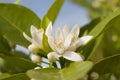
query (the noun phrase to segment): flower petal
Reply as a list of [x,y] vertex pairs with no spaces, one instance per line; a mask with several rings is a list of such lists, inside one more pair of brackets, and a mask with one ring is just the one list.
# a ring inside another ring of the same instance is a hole
[[36,54],[37,53],[39,52],[40,48],[36,45],[32,43],[32,44],[29,45],[28,48],[29,51]]
[[34,26],[32,24],[30,29],[31,35],[33,39],[33,37],[35,32],[37,32],[37,28]]
[[81,40],[81,44],[84,45],[88,43],[93,37],[94,36],[84,36],[80,38]]
[[65,39],[66,38],[70,32],[68,26],[65,25],[63,29],[63,33]]
[[49,35],[48,40],[49,45],[53,51],[56,51],[55,46],[54,39],[51,35],[50,37]]
[[67,49],[68,49],[69,45],[70,46],[72,39],[72,34],[69,34],[65,40],[64,44],[64,48]]
[[60,55],[59,55],[55,52],[50,52],[50,54],[49,52],[47,56],[50,62],[55,62],[56,60],[57,59],[62,56]]
[[83,60],[81,56],[77,53],[72,51],[66,51],[63,55],[64,58],[72,61],[82,61]]
[[45,34],[48,36],[51,36],[52,34],[52,22],[50,22],[47,27]]
[[39,29],[39,30],[33,26],[31,26],[31,33],[33,41],[32,43],[33,43],[41,48],[43,47],[42,42],[43,35],[44,31],[43,29]]
[[32,42],[33,40],[27,35],[23,32],[23,35],[28,41]]
[[78,37],[80,29],[80,28],[77,24],[72,28],[71,32],[74,36]]
[[67,50],[75,51],[77,48],[81,46],[81,39],[79,37],[75,42],[70,45],[72,46],[69,46],[69,48]]
[[62,32],[61,28],[58,28],[56,32],[55,39],[58,40],[62,40],[63,41],[64,40],[63,31]]

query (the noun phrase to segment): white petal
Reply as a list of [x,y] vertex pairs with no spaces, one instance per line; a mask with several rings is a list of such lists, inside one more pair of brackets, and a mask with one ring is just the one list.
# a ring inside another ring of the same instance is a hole
[[72,34],[69,34],[66,38],[64,44],[64,48],[66,49],[70,46],[72,39]]
[[62,40],[63,42],[64,38],[63,33],[61,29],[59,28],[58,27],[56,32],[55,39],[58,40]]
[[61,56],[59,55],[55,52],[50,52],[50,54],[49,52],[47,56],[50,62],[55,62],[56,60],[57,59]]
[[77,37],[78,37],[80,29],[80,28],[77,24],[72,28],[71,33]]
[[33,40],[27,35],[23,32],[23,35],[28,41],[32,42]]
[[81,46],[81,39],[80,38],[78,39],[73,43],[71,45],[68,49],[68,50],[73,51],[75,51],[77,48]]
[[68,26],[65,25],[63,29],[63,33],[65,39],[66,38],[70,32]]
[[51,35],[50,37],[49,35],[48,40],[49,45],[53,51],[56,51],[55,46],[54,39]]
[[44,30],[42,28],[40,29],[35,33],[33,38],[39,47],[42,48],[43,46],[42,42],[43,38]]
[[37,30],[38,29],[32,26],[31,27],[31,33],[33,41],[33,43],[41,48],[42,48],[42,39],[44,31],[43,29]]
[[34,35],[33,35],[36,31],[37,33],[37,28],[35,26],[31,25],[30,31],[31,33],[32,39]]
[[40,49],[38,46],[32,43],[32,44],[28,46],[28,50],[33,53],[38,53]]
[[52,34],[52,22],[50,22],[47,27],[45,34],[48,36],[51,36]]
[[81,40],[81,44],[84,45],[88,43],[93,37],[94,36],[84,36],[80,38]]
[[64,58],[72,61],[82,61],[83,60],[81,56],[77,53],[72,51],[66,51],[63,55]]

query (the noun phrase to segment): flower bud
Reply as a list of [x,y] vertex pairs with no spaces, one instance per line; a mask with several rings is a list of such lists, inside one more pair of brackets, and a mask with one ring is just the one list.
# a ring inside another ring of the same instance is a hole
[[28,46],[28,50],[33,53],[35,53],[35,54],[39,52],[39,47],[33,44],[32,44]]
[[43,59],[39,56],[34,54],[33,53],[30,57],[33,62],[36,63],[40,63],[42,60]]

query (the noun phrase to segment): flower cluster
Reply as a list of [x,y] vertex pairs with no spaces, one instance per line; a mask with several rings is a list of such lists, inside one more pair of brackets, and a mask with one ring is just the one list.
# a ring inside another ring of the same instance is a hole
[[[52,23],[50,22],[45,32],[45,34],[48,38],[48,42],[50,47],[52,50],[52,51],[48,53],[47,58],[48,56],[49,61],[54,62],[58,59],[60,58],[58,57],[62,57],[69,60],[74,61],[81,61],[83,60],[79,53],[75,52],[77,48],[81,46],[86,44],[88,41],[92,39],[92,36],[84,36],[80,38],[79,39],[79,35],[80,27],[77,25],[74,26],[70,32],[69,28],[66,26],[65,25],[63,29],[59,28],[57,29],[56,34],[54,37],[52,34]],[[42,45],[44,30],[42,29],[37,29],[33,26],[31,26],[31,32],[30,30],[32,37],[33,38],[31,38],[24,33],[23,34],[26,39],[32,43],[28,48],[31,52],[36,53],[38,52],[38,50],[43,48],[43,43]]]

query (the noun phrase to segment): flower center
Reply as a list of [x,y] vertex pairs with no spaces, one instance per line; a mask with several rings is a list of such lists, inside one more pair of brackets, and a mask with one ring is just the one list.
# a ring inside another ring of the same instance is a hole
[[56,40],[54,41],[57,46],[57,47],[62,48],[63,44],[63,41],[61,40]]

